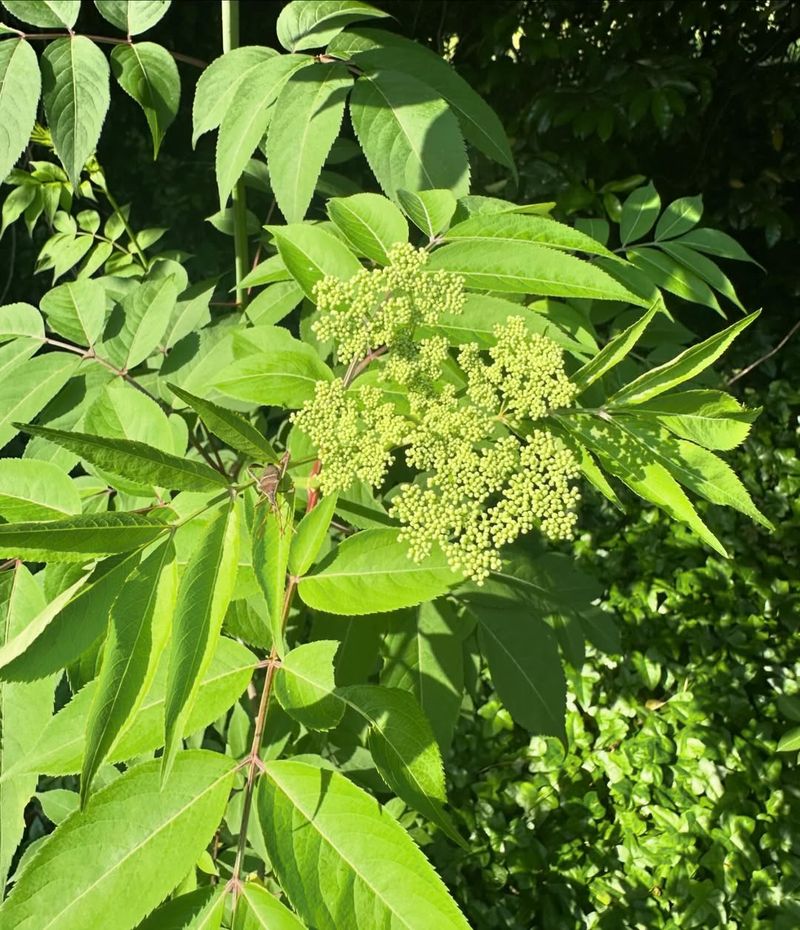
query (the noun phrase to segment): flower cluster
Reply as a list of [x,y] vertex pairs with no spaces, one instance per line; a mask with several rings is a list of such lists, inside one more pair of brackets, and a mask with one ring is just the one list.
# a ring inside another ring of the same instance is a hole
[[320,340],[335,340],[341,361],[353,363],[379,347],[388,349],[378,379],[406,387],[409,415],[407,420],[385,401],[379,387],[347,388],[355,368],[353,364],[344,380],[319,383],[314,398],[294,415],[294,423],[309,436],[321,460],[320,485],[324,493],[347,489],[356,477],[375,487],[381,484],[393,459],[392,448],[405,446],[405,462],[418,476],[395,490],[389,513],[400,522],[411,558],[421,562],[438,545],[452,568],[480,584],[501,565],[499,549],[536,528],[551,539],[570,538],[575,527],[578,492],[573,483],[580,469],[574,456],[557,437],[530,424],[571,403],[577,391],[566,375],[561,349],[550,339],[531,332],[522,316],[515,316],[494,328],[495,344],[485,352],[476,344],[462,346],[457,357],[463,376],[460,387],[441,378],[451,350],[445,336],[417,333],[419,326],[434,328],[443,312],[460,313],[464,303],[463,280],[455,274],[426,272],[427,253],[405,244],[392,248],[388,267],[361,271],[347,281],[326,277],[314,288],[320,316],[313,328]]
[[406,460],[424,475],[417,482],[405,485],[392,501],[391,513],[403,526],[400,537],[408,542],[410,556],[418,562],[427,557],[435,544],[442,549],[452,569],[482,584],[490,572],[501,569],[499,549],[537,527],[550,539],[570,538],[575,527],[578,490],[570,484],[580,471],[573,455],[558,439],[538,429],[523,439],[508,434],[496,436],[498,425],[475,405],[459,403],[451,386],[447,386],[435,403],[429,405],[417,428],[410,434]]
[[471,344],[463,347],[459,355],[459,363],[468,380],[468,397],[480,407],[490,411],[499,409],[515,419],[540,420],[549,410],[570,405],[576,394],[576,389],[565,373],[562,350],[548,337],[529,332],[522,317],[515,316],[494,328],[496,343],[489,351],[490,365],[483,362],[477,345]]
[[357,477],[373,486],[380,486],[393,459],[390,449],[401,444],[406,430],[405,420],[396,414],[391,404],[383,402],[380,390],[370,385],[348,391],[339,379],[331,381],[321,381],[316,384],[314,397],[292,416],[293,423],[309,437],[323,466],[320,475],[320,487],[324,494],[346,490]]
[[344,281],[328,275],[315,285],[314,296],[321,315],[312,327],[319,340],[335,340],[340,360],[347,362],[364,356],[372,349],[382,346],[392,347],[399,342],[411,340],[417,326],[435,324],[442,312],[459,313],[464,303],[463,280],[460,276],[444,271],[426,272],[428,253],[407,244],[398,244],[388,251],[390,263],[387,267],[361,271]]

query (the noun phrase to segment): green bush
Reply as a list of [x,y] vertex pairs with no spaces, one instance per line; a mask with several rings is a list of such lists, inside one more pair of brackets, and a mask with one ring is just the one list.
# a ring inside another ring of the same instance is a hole
[[735,466],[751,484],[769,489],[765,510],[780,528],[772,537],[754,537],[746,521],[733,517],[720,532],[733,551],[729,561],[688,548],[685,536],[649,509],[620,516],[608,509],[583,541],[583,558],[608,585],[607,604],[621,620],[621,656],[593,652],[572,679],[574,694],[568,716],[568,751],[555,739],[530,738],[515,726],[494,694],[458,731],[451,768],[453,805],[469,814],[474,854],[456,861],[437,844],[434,858],[475,925],[484,928],[735,928],[743,930],[789,930],[800,922],[800,797],[794,756],[775,752],[777,741],[797,718],[795,694],[800,692],[798,540],[800,488],[797,414],[800,392],[791,374],[800,354],[785,363],[785,375],[758,392],[766,410],[735,457]]

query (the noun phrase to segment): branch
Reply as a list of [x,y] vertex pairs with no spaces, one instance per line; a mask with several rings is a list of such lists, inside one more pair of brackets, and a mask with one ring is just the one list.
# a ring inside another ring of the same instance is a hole
[[791,338],[800,328],[800,320],[798,320],[776,346],[768,352],[760,357],[726,382],[726,386],[729,386],[748,374],[764,362],[776,354]]
[[[18,30],[14,30],[15,34],[21,38],[31,41],[46,41],[64,38],[72,38],[76,35],[73,31],[28,33]],[[120,45],[134,45],[132,39],[93,35],[84,35],[84,37],[99,44]],[[208,63],[200,59],[167,49],[165,49],[174,59],[204,70]]]

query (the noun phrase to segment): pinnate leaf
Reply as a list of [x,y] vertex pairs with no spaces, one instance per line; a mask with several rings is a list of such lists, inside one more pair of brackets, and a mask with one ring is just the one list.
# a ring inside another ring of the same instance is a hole
[[642,306],[643,301],[598,267],[574,256],[532,242],[520,241],[510,244],[499,240],[454,242],[434,251],[427,266],[429,270],[446,270],[463,275],[467,288],[515,293],[625,301]]
[[451,227],[443,237],[445,242],[455,241],[500,242],[509,244],[521,241],[531,242],[557,249],[609,256],[613,254],[596,240],[576,229],[546,217],[506,212],[502,213],[473,216]]
[[654,416],[675,435],[692,441],[706,448],[724,451],[731,450],[744,441],[750,430],[750,426],[758,411],[745,409],[732,395],[717,391],[701,389],[660,396],[656,399],[635,405],[632,409],[641,414]]
[[305,930],[304,926],[294,914],[263,886],[247,881],[242,890],[242,899],[245,909],[244,925],[240,930]]
[[622,244],[625,245],[630,242],[640,240],[650,231],[656,222],[661,204],[660,197],[651,183],[635,190],[626,198],[623,208],[620,223],[620,235]]
[[169,8],[171,0],[95,0],[95,5],[103,18],[130,36],[139,34],[149,29],[161,20]]
[[232,503],[220,508],[190,558],[181,578],[173,621],[165,713],[165,750],[162,764],[164,775],[168,773],[177,753],[178,745],[202,679],[212,659],[224,617],[233,593],[238,566],[240,533],[239,526],[239,509]]
[[449,189],[457,196],[467,193],[469,188],[469,166],[458,121],[438,93],[409,74],[391,70],[383,70],[361,77],[356,81],[350,100],[350,112],[356,135],[373,172],[386,195],[397,200],[397,190]]
[[[54,678],[46,678],[32,683],[16,682],[0,682],[0,707],[2,711],[2,730],[3,738],[0,742],[0,775],[4,775],[27,756],[52,714]],[[23,633],[25,629],[45,607],[44,598],[36,581],[24,565],[19,564],[0,579],[0,647]],[[25,830],[24,811],[36,788],[36,774],[23,774],[0,783],[0,884],[4,887],[16,848]]]
[[[78,773],[82,767],[86,736],[86,727],[97,684],[95,679],[86,685],[50,721],[41,733],[33,750],[15,765],[12,777],[22,772],[62,775]],[[214,655],[208,669],[202,678],[197,699],[187,720],[182,735],[189,735],[203,729],[227,711],[245,690],[258,660],[247,648],[232,640],[221,637],[217,643]],[[145,753],[151,753],[163,744],[165,697],[169,657],[164,654],[153,683],[143,702],[123,733],[118,737],[107,758],[108,763],[121,762]]]
[[726,329],[691,347],[669,361],[645,373],[623,387],[609,399],[609,403],[616,406],[642,403],[694,377],[707,368],[722,355],[737,336],[759,316],[760,311],[756,311]]
[[4,181],[27,144],[34,125],[41,89],[41,78],[36,55],[31,45],[23,38],[6,38],[0,44],[0,138],[0,181]]
[[478,600],[471,606],[479,621],[482,646],[489,664],[493,682],[498,694],[514,720],[534,734],[544,734],[565,738],[566,684],[555,636],[545,622],[526,609],[509,601],[490,601]]
[[47,319],[48,329],[79,345],[87,347],[92,346],[102,333],[105,317],[105,292],[100,282],[87,278],[80,278],[75,281],[66,283],[51,290],[41,299],[40,306]]
[[333,198],[328,201],[327,211],[330,218],[342,232],[358,253],[382,264],[388,264],[388,251],[395,243],[405,243],[408,239],[408,225],[402,213],[392,202],[379,195],[371,193],[359,193],[347,197]]
[[80,7],[80,0],[3,0],[3,6],[16,17],[27,23],[44,28],[72,28],[76,21]]
[[86,461],[114,475],[146,485],[171,489],[194,491],[218,490],[228,486],[227,479],[219,472],[204,463],[179,457],[135,440],[115,439],[88,434],[28,425],[21,428],[32,435],[43,437],[77,454]]
[[219,126],[242,85],[246,85],[257,71],[259,65],[278,54],[272,49],[259,46],[243,46],[228,52],[211,63],[202,73],[197,83],[193,105],[193,146],[201,135]]
[[77,35],[49,42],[42,55],[43,97],[47,122],[52,134],[53,144],[73,186],[77,190],[84,165],[95,150],[109,104],[109,67],[105,56],[93,42],[84,36]]
[[267,140],[267,153],[271,186],[280,209],[289,224],[302,221],[310,204],[320,172],[340,129],[347,95],[353,81],[344,65],[315,63],[292,74],[285,83],[276,102]]
[[111,61],[112,72],[123,90],[142,107],[152,136],[154,157],[157,157],[160,146],[166,131],[177,115],[180,98],[180,77],[174,58],[161,46],[150,41],[117,46],[112,50]]
[[452,218],[457,206],[456,198],[450,190],[429,190],[413,192],[398,188],[397,199],[405,213],[422,232],[432,239],[446,229]]
[[276,24],[277,37],[282,46],[292,52],[304,49],[322,47],[351,23],[366,19],[385,17],[389,15],[367,3],[356,0],[320,0],[311,4],[296,0],[285,5],[281,11]]
[[118,512],[85,514],[61,520],[42,523],[12,523],[0,525],[0,555],[7,558],[18,558],[31,561],[67,561],[84,562],[93,557],[129,551],[145,546],[163,534],[172,515],[166,508],[145,514]]
[[335,614],[354,615],[385,612],[415,605],[443,594],[460,579],[450,569],[443,554],[437,553],[418,563],[410,559],[406,544],[398,540],[398,531],[393,529],[361,531],[342,542],[330,556],[323,560],[315,572],[300,579],[298,590],[300,597],[309,607]]
[[37,356],[18,369],[14,368],[0,382],[0,449],[20,432],[16,422],[32,419],[52,400],[76,372],[80,364],[79,356],[64,352],[52,352]]
[[[375,926],[412,930],[468,930],[468,925],[433,868],[398,823],[385,813],[373,798],[339,774],[294,761],[268,762],[258,793],[258,811],[268,853],[279,880],[295,910],[306,924],[322,930],[374,930]],[[326,880],[333,869],[339,878],[335,886]]]
[[86,750],[81,775],[81,803],[85,804],[94,777],[115,741],[139,707],[152,681],[158,658],[168,636],[177,587],[177,572],[174,549],[171,540],[146,558],[125,582],[112,608],[109,631],[104,647],[101,668],[87,724]]
[[89,927],[102,927],[106,930],[130,930],[182,880],[212,837],[222,817],[233,780],[234,762],[221,755],[204,751],[182,752],[165,783],[161,784],[159,759],[134,767],[91,798],[84,811],[65,820],[24,871],[9,897],[0,908],[0,923],[21,930],[85,930]]
[[81,500],[77,489],[71,478],[52,462],[24,459],[0,458],[0,516],[9,522],[51,520],[81,513]]
[[701,194],[696,196],[680,198],[670,203],[659,219],[655,231],[655,240],[659,241],[674,238],[692,229],[700,220],[703,210],[703,202]]

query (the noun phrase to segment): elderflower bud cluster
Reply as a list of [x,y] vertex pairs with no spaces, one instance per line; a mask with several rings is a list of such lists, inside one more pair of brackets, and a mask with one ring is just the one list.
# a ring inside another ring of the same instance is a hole
[[576,395],[576,389],[565,373],[562,350],[549,338],[528,331],[523,318],[515,316],[493,328],[497,343],[488,351],[492,363],[484,364],[476,344],[465,345],[459,354],[459,363],[468,380],[468,395],[475,404],[487,410],[501,409],[515,419],[539,419],[552,409],[568,406]]
[[460,313],[464,302],[463,279],[459,276],[445,271],[429,272],[424,270],[430,255],[424,250],[416,249],[408,243],[393,246],[388,252],[389,264],[386,268],[363,269],[345,281],[327,275],[314,286],[314,295],[320,314],[312,329],[321,341],[336,341],[340,360],[348,362],[366,355],[371,349],[381,346],[393,347],[399,341],[410,340],[417,326],[434,325],[442,312]]
[[370,385],[348,391],[341,380],[317,382],[314,398],[306,402],[301,409],[292,415],[292,422],[307,435],[315,447],[323,467],[320,474],[320,487],[324,495],[345,490],[358,478],[373,486],[381,485],[388,468],[394,460],[390,449],[402,443],[406,428],[404,419],[396,414],[391,404],[383,403],[380,390]]

